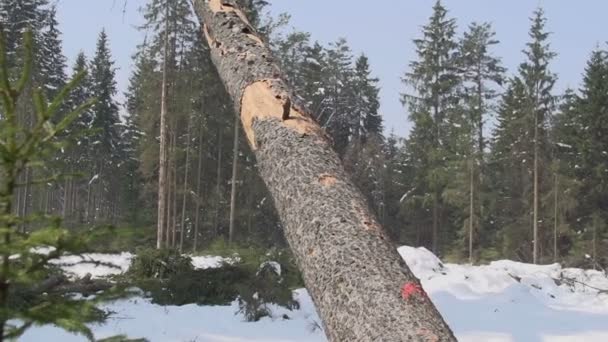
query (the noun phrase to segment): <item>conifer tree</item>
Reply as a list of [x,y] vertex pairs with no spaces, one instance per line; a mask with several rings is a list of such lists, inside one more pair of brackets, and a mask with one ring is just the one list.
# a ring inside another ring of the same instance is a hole
[[47,97],[54,97],[61,88],[65,85],[66,79],[65,70],[67,66],[66,58],[63,54],[62,49],[61,33],[58,28],[58,23],[56,17],[56,9],[52,8],[48,13],[46,20],[45,30],[41,33],[41,42],[39,43],[40,69],[41,77],[43,77],[42,83]]
[[92,191],[94,201],[89,209],[90,214],[88,218],[100,219],[104,220],[112,217],[109,206],[116,197],[116,172],[120,159],[121,153],[118,105],[114,97],[117,93],[114,62],[111,55],[108,38],[103,29],[98,37],[96,52],[90,67],[91,93],[97,101],[92,111],[92,121],[91,152],[95,157],[91,178],[95,185]]
[[352,130],[353,139],[365,142],[366,138],[372,135],[381,136],[383,128],[382,122],[382,118],[379,112],[380,102],[379,95],[378,78],[372,77],[368,58],[363,54],[356,59],[352,83],[355,95],[353,106],[353,117]]
[[527,135],[531,141],[532,174],[533,178],[532,183],[533,190],[532,197],[532,204],[533,252],[532,261],[537,264],[542,256],[540,249],[542,234],[540,225],[543,220],[540,213],[542,192],[546,190],[547,182],[547,169],[550,157],[550,147],[548,143],[548,124],[554,108],[555,100],[551,93],[557,77],[549,69],[549,64],[556,54],[551,51],[547,40],[550,34],[545,30],[546,20],[542,9],[537,9],[533,14],[530,35],[531,40],[524,51],[527,59],[519,66],[519,73],[525,88],[526,97],[523,110],[526,112],[529,125],[531,129]]
[[[604,50],[597,48],[591,54],[583,75],[583,82],[578,95],[570,96],[563,106],[562,113],[558,118],[558,134],[555,138],[559,156],[567,161],[580,187],[578,194],[578,204],[574,221],[578,230],[586,232],[582,237],[583,241],[578,241],[581,252],[591,255],[593,262],[590,266],[596,268],[599,263],[607,258],[608,247],[605,242],[606,226],[608,219],[608,183],[607,179],[608,171],[608,139],[606,135],[608,124],[607,120],[608,114],[608,53]],[[567,174],[561,178],[568,179]],[[567,202],[566,198],[560,202]]]
[[352,61],[352,52],[345,39],[342,38],[331,44],[327,51],[326,68],[326,85],[325,94],[326,100],[325,105],[327,109],[319,114],[317,118],[322,127],[326,128],[333,139],[334,148],[341,156],[345,153],[352,134],[352,119],[351,108],[354,95],[352,83],[353,74]]
[[480,24],[472,23],[459,44],[459,56],[462,70],[464,101],[464,109],[466,125],[471,131],[466,134],[469,138],[469,146],[465,149],[467,156],[464,165],[469,177],[465,191],[469,196],[465,228],[468,232],[468,247],[469,261],[473,262],[473,253],[474,242],[476,238],[474,232],[481,234],[484,210],[485,195],[486,190],[484,182],[484,159],[486,140],[484,129],[484,124],[492,111],[493,101],[497,95],[496,86],[501,86],[505,69],[501,66],[500,59],[492,55],[490,49],[499,42],[494,38],[495,34],[488,23]]
[[414,170],[415,177],[412,188],[416,189],[414,195],[422,201],[424,207],[432,206],[431,249],[437,254],[439,246],[439,230],[444,212],[442,196],[447,184],[447,148],[452,127],[449,119],[456,114],[457,90],[460,82],[456,55],[457,43],[455,39],[456,21],[448,17],[446,8],[438,0],[433,7],[433,13],[428,22],[422,29],[422,37],[414,40],[418,59],[410,63],[410,69],[402,79],[412,92],[403,94],[401,102],[408,107],[410,119],[414,125],[407,143],[409,164]]

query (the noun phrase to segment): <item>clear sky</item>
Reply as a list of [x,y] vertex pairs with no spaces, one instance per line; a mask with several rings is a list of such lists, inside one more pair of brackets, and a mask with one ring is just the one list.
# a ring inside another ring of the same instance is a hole
[[[427,22],[434,0],[271,0],[273,13],[289,12],[292,17],[291,25],[300,30],[311,32],[313,39],[326,43],[343,36],[347,39],[355,54],[364,53],[368,55],[374,75],[381,79],[381,110],[386,122],[387,131],[394,129],[398,135],[406,135],[411,126],[407,121],[407,115],[399,101],[399,94],[403,89],[400,78],[415,55],[412,39],[419,36],[420,27]],[[451,16],[457,19],[459,32],[463,31],[471,21],[491,22],[501,43],[495,48],[496,55],[501,56],[510,73],[514,72],[523,58],[521,51],[528,40],[529,18],[535,8],[540,5],[544,8],[548,19],[548,30],[554,33],[551,38],[552,49],[559,54],[552,64],[553,69],[559,76],[556,90],[561,91],[567,87],[577,87],[588,56],[597,45],[605,46],[608,36],[605,16],[608,11],[608,1],[602,0],[557,1],[519,0],[443,0]],[[142,22],[137,9],[144,4],[146,0],[128,0],[123,14],[124,0],[57,0],[59,5],[59,19],[64,36],[65,53],[72,62],[79,50],[84,50],[90,57],[94,51],[96,37],[102,26],[106,28],[118,69],[118,83],[122,92],[126,89],[132,55],[136,45],[142,41],[145,33],[139,32],[134,28]]]

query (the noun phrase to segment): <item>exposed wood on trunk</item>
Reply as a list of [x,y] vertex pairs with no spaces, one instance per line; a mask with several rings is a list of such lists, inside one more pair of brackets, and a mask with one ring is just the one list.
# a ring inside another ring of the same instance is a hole
[[[411,296],[402,294],[402,290],[413,287],[419,289],[420,283],[407,266],[369,208],[364,197],[349,178],[323,131],[313,120],[306,110],[295,101],[267,47],[258,39],[251,38],[255,31],[248,23],[234,2],[226,0],[195,0],[195,10],[204,24],[213,60],[241,118],[244,130],[255,153],[261,175],[272,195],[287,238],[324,325],[329,341],[455,341],[453,334],[428,297],[422,290]],[[283,103],[290,97],[292,104],[289,118],[283,121]]]

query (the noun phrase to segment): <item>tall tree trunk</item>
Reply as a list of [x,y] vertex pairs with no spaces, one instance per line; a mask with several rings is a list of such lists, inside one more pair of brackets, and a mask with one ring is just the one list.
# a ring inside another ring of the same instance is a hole
[[64,221],[67,220],[69,208],[70,196],[70,179],[65,178],[67,179],[64,182],[64,194],[63,201],[62,216]]
[[538,225],[539,197],[539,178],[538,171],[539,173],[538,156],[539,152],[538,143],[538,124],[539,126],[538,118],[538,114],[535,110],[534,120],[535,124],[534,129],[534,144],[533,187],[533,263],[538,265],[539,259],[539,238]]
[[440,195],[438,193],[434,193],[433,197],[432,220],[432,252],[437,255],[438,251],[438,230],[440,213],[439,212],[439,199]]
[[472,157],[470,160],[470,196],[469,219],[469,247],[468,245],[469,253],[469,262],[473,265],[473,249],[474,227],[474,215],[475,215],[474,211],[475,185],[474,187],[475,180],[474,165],[475,161]]
[[91,200],[91,194],[92,188],[91,183],[89,180],[87,187],[87,196],[85,212],[85,223],[89,224],[90,220]]
[[191,128],[191,122],[192,118],[189,114],[188,121],[187,130],[186,153],[186,158],[184,174],[184,178],[182,200],[182,209],[181,216],[180,233],[179,250],[181,254],[183,250],[185,228],[185,223],[186,209],[188,189],[188,179],[190,156],[190,150]]
[[484,205],[483,190],[484,192],[484,173],[485,169],[484,160],[484,156],[485,144],[483,128],[484,124],[484,108],[483,83],[480,75],[482,71],[478,69],[477,86],[478,108],[479,112],[478,117],[478,129],[477,136],[478,134],[477,168],[478,177],[477,175],[478,187],[477,192],[479,211],[479,219],[477,222],[477,230],[480,235],[483,231]]
[[600,218],[599,213],[595,213],[594,212],[592,221],[593,227],[592,226],[593,231],[592,236],[592,259],[594,264],[593,269],[597,269],[598,264],[597,245],[597,237],[598,227],[600,223]]
[[329,341],[456,341],[454,335],[403,260],[368,206],[365,198],[349,178],[337,155],[331,148],[326,134],[303,108],[288,99],[293,98],[269,50],[249,24],[244,14],[232,0],[195,0],[195,8],[202,22],[213,60],[239,114],[249,143],[254,151],[262,177],[272,195],[287,238],[324,325]]
[[[22,195],[22,191],[23,191],[22,187],[17,187],[15,191],[14,190],[15,205],[13,209],[16,216],[21,216],[21,205],[22,199],[21,201]],[[17,177],[18,182],[21,183],[23,178],[22,174],[19,174]]]
[[173,210],[172,206],[173,204],[173,197],[174,193],[173,186],[173,159],[175,156],[173,146],[173,132],[169,132],[169,137],[168,158],[167,179],[167,211],[166,236],[166,241],[167,247],[173,247],[173,216],[172,218]]
[[197,196],[197,200],[195,204],[195,220],[194,231],[193,248],[193,252],[196,253],[198,244],[198,240],[200,219],[200,214],[202,197],[201,186],[203,174],[203,166],[202,162],[204,154],[203,155],[204,147],[203,141],[204,135],[204,127],[201,123],[199,134],[198,162],[197,169],[197,188],[196,192]]
[[558,262],[557,238],[558,240],[558,193],[559,187],[558,174],[556,171],[554,178],[554,225],[553,240],[554,262]]
[[231,191],[230,213],[229,226],[229,244],[233,244],[234,233],[234,229],[236,206],[237,177],[238,166],[239,142],[239,116],[235,114],[234,129],[233,158],[232,172]]
[[166,220],[165,215],[167,207],[166,199],[167,163],[167,107],[167,88],[168,44],[169,39],[168,34],[169,0],[165,6],[165,30],[163,54],[162,80],[160,122],[160,142],[159,165],[158,192],[157,228],[157,240],[156,247],[159,249],[165,246],[163,241],[165,229],[165,224]]
[[220,128],[218,131],[218,143],[217,158],[217,162],[216,197],[217,195],[216,201],[214,223],[214,237],[217,237],[219,232],[219,217],[221,202],[221,184],[222,176],[221,178],[222,164],[222,134],[223,130]]
[[[171,152],[172,156],[171,160],[172,170],[172,183],[171,190],[172,188],[171,203],[171,208],[172,228],[171,245],[174,249],[176,246],[177,222],[177,197],[178,193],[177,180],[177,163],[176,148],[177,133],[175,133],[172,140],[172,145]],[[177,131],[177,121],[175,125]]]
[[[21,206],[22,213],[20,214],[21,218],[25,218],[29,214],[28,210],[31,187],[31,168],[27,167],[25,168],[24,185],[23,202]],[[25,223],[21,223],[21,233],[25,233],[27,228]]]

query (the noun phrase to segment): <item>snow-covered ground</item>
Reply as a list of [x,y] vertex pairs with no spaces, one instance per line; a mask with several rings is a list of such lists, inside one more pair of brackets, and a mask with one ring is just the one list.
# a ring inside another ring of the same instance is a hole
[[[479,342],[493,341],[498,342],[584,341],[597,342],[608,341],[608,293],[599,293],[598,289],[608,289],[608,277],[601,272],[562,268],[558,265],[537,266],[509,261],[499,261],[483,266],[444,264],[425,248],[400,247],[399,251],[423,284],[426,290],[456,334],[460,341]],[[117,301],[106,305],[114,314],[105,324],[92,327],[98,339],[123,333],[131,337],[144,337],[152,341],[243,342],[314,341],[327,341],[319,327],[320,322],[306,289],[300,289],[294,292],[301,305],[300,310],[291,312],[278,306],[273,308],[273,318],[266,318],[254,323],[244,322],[236,302],[229,306],[158,306],[146,299],[138,298]],[[90,254],[86,258],[118,265],[119,269],[92,265],[72,265],[67,269],[80,277],[89,272],[96,277],[126,271],[132,255],[124,253],[117,255]],[[38,327],[26,332],[21,341],[83,341],[81,337],[67,334],[55,327]],[[210,256],[193,258],[193,266],[202,268],[217,267],[226,259]],[[284,313],[290,319],[282,319]],[[75,259],[64,260],[73,263]]]

